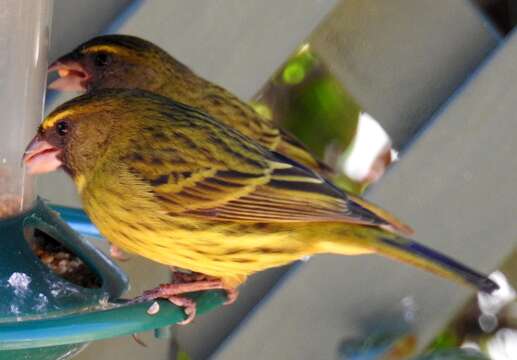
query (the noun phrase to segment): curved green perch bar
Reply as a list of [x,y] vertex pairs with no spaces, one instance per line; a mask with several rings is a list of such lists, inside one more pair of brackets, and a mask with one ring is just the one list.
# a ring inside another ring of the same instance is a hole
[[49,207],[53,210],[59,213],[63,221],[65,221],[72,229],[80,234],[80,235],[99,239],[103,239],[102,235],[100,234],[98,230],[95,226],[90,220],[84,211],[80,209],[58,205],[50,204]]
[[[143,332],[167,326],[185,319],[185,315],[182,309],[166,301],[160,301],[160,311],[154,315],[148,315],[147,310],[152,303],[121,305],[113,309],[83,313],[65,316],[58,318],[16,322],[0,325],[0,350],[12,350],[80,343]],[[206,312],[220,305],[226,300],[224,292],[210,291],[196,297],[198,315]]]

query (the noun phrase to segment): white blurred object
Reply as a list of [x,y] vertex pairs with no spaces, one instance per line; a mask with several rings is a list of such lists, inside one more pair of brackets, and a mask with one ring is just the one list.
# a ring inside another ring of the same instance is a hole
[[479,351],[477,352],[481,352],[481,350],[478,344],[474,342],[470,341],[465,341],[460,347],[461,349]]
[[24,273],[16,272],[11,275],[7,281],[10,286],[14,289],[16,295],[20,296],[25,294],[29,289],[29,285],[31,281],[31,277]]
[[482,331],[486,333],[490,333],[493,332],[497,327],[499,325],[497,316],[490,314],[481,314],[478,319],[478,323]]
[[388,135],[375,119],[368,114],[363,112],[359,117],[356,133],[350,148],[351,150],[342,156],[338,161],[339,166],[346,175],[353,180],[359,182],[374,182],[380,178],[384,172],[386,166],[398,157],[398,153],[391,149],[391,141]]
[[399,152],[396,150],[392,148],[391,150],[390,148],[391,162],[395,162],[399,160]]
[[513,360],[517,359],[517,331],[510,329],[501,329],[486,343],[487,352],[491,359],[496,360]]
[[492,316],[496,316],[500,310],[511,302],[516,298],[516,292],[508,282],[504,274],[500,271],[496,271],[489,275],[489,278],[495,282],[499,285],[499,289],[490,294],[480,292],[477,294],[479,307],[481,311],[484,315]]
[[403,307],[403,314],[404,320],[408,323],[412,323],[415,321],[418,308],[415,298],[412,296],[405,296],[401,301],[401,303]]

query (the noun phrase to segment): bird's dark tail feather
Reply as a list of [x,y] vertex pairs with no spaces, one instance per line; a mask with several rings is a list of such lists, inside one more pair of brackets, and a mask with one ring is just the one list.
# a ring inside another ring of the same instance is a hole
[[391,238],[387,236],[385,237],[379,237],[376,245],[384,248],[380,252],[387,256],[400,260],[450,279],[460,281],[468,284],[483,292],[490,294],[499,289],[498,285],[486,276],[472,269],[445,255],[411,240],[400,237]]

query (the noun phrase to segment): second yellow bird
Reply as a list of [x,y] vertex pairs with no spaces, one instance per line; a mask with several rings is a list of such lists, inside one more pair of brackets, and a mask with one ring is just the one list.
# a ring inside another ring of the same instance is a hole
[[330,174],[330,168],[314,158],[298,140],[284,130],[279,128],[271,121],[264,119],[249,105],[227,90],[203,78],[153,43],[134,36],[116,34],[99,36],[80,45],[71,52],[61,57],[50,66],[49,71],[57,71],[60,77],[49,85],[51,89],[63,91],[91,91],[110,88],[147,90],[199,109],[226,125],[253,139],[263,146],[281,153],[305,165],[325,174]]

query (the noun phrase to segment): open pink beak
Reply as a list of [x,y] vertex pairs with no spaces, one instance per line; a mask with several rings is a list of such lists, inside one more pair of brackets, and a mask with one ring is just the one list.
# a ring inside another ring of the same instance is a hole
[[35,175],[55,171],[62,165],[62,161],[58,159],[58,156],[61,152],[61,150],[53,146],[44,140],[40,139],[39,135],[36,135],[26,148],[22,160],[27,169],[27,173],[31,175]]
[[48,88],[53,90],[64,91],[82,92],[87,90],[86,85],[91,76],[87,72],[82,65],[75,61],[63,57],[50,65],[48,71],[49,73],[57,71],[59,78],[49,84]]

